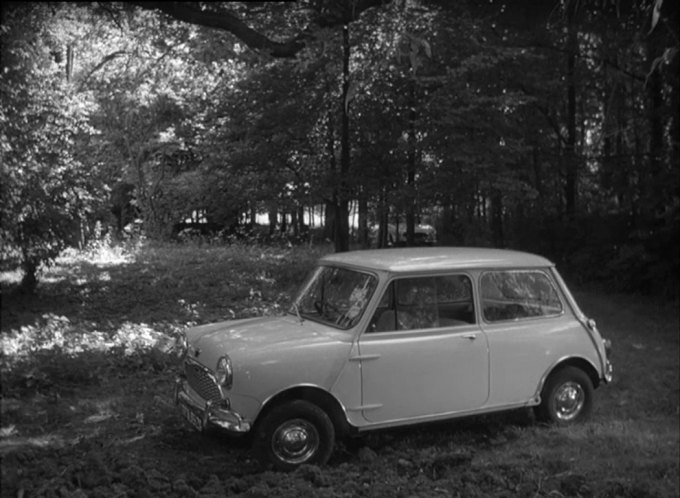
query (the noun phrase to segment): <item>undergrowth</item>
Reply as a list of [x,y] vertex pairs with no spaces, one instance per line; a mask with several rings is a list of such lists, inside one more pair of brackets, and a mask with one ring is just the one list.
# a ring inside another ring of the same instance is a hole
[[328,248],[275,248],[264,246],[236,244],[230,246],[186,244],[132,243],[117,246],[101,240],[82,251],[66,250],[51,267],[43,268],[36,296],[26,296],[16,292],[16,278],[3,279],[2,334],[2,394],[25,394],[58,386],[95,382],[117,368],[121,371],[135,370],[135,357],[140,365],[150,365],[157,370],[169,365],[178,335],[184,327],[213,321],[285,313],[297,287],[320,256],[327,252]]

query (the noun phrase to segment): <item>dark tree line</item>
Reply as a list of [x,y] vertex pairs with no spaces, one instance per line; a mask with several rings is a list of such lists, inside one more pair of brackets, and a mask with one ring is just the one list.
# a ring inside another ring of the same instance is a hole
[[332,239],[338,252],[355,246],[386,245],[395,229],[405,244],[416,244],[419,224],[434,225],[440,243],[521,248],[543,253],[585,279],[614,281],[623,289],[677,292],[679,199],[678,6],[666,1],[453,2],[429,0],[313,0],[294,2],[231,2],[204,4],[189,2],[135,2],[119,4],[8,4],[3,7],[1,102],[2,139],[2,231],[5,259],[19,257],[31,286],[37,267],[69,244],[86,240],[97,220],[121,229],[133,218],[139,218],[148,237],[169,238],[185,223],[226,228],[232,233],[255,225],[259,215],[269,214],[269,228],[297,236],[309,234],[314,214],[322,214],[321,237]]

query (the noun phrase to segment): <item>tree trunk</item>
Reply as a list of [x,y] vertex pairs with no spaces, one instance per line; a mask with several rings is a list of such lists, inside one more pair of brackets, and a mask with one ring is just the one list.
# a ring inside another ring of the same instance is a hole
[[75,52],[72,44],[68,44],[67,47],[66,71],[66,78],[67,82],[71,82],[73,75],[74,62],[75,56]]
[[273,235],[276,229],[278,218],[278,214],[277,210],[275,206],[271,206],[269,212],[268,211],[269,227],[269,236]]
[[[335,133],[333,109],[330,107],[327,112],[327,131],[326,150],[329,160],[329,173],[334,182],[332,194],[331,195],[332,199],[325,202],[324,217],[324,223],[323,236],[324,240],[335,240],[335,206],[337,195],[337,167],[335,153]],[[329,84],[327,86],[327,94],[331,92]]]
[[[335,236],[335,205],[334,200],[325,203],[323,211],[324,216],[323,217],[324,228],[323,229],[323,236],[324,240],[328,240],[333,241]],[[335,198],[335,192],[332,197]]]
[[308,233],[308,228],[305,224],[304,219],[304,212],[305,210],[303,205],[299,205],[295,208],[296,210],[296,222],[297,220],[296,227],[297,225],[296,235],[303,237]]
[[24,294],[28,294],[30,295],[34,294],[37,287],[37,274],[38,264],[32,259],[25,256],[21,264],[21,267],[24,273],[19,287],[19,291]]
[[567,3],[567,28],[568,32],[567,49],[568,54],[567,65],[567,141],[565,149],[566,169],[565,192],[566,216],[568,220],[573,220],[576,212],[577,197],[578,165],[576,154],[576,77],[575,70],[578,48],[577,31],[575,23],[577,4],[576,0],[572,0]]
[[503,216],[502,194],[500,190],[494,188],[491,198],[491,219],[492,239],[494,247],[500,248],[504,247]]
[[335,202],[335,210],[336,214],[335,227],[335,251],[340,252],[349,251],[349,245],[348,178],[350,166],[349,116],[349,105],[348,98],[350,79],[349,65],[350,53],[349,25],[345,25],[343,29],[343,76],[341,102],[342,106],[341,115],[341,153],[339,187],[336,191]]
[[359,195],[358,210],[358,242],[362,248],[366,248],[370,247],[368,220],[368,200],[367,195],[364,189],[362,189]]
[[283,212],[281,214],[280,233],[282,234],[286,234],[288,230],[288,228],[287,213]]
[[[646,174],[642,177],[645,184],[643,191],[644,198],[643,205],[647,217],[653,217],[663,212],[665,201],[662,170],[663,166],[664,137],[663,112],[664,101],[662,76],[658,66],[649,75],[647,85],[648,110],[647,114],[649,126],[648,164]],[[662,55],[663,49],[658,30],[654,30],[648,40],[648,50],[647,57],[650,68],[654,60]]]
[[250,211],[250,222],[251,228],[252,230],[255,226],[257,222],[257,212],[255,208],[251,206]]
[[385,187],[380,188],[379,204],[378,208],[379,226],[377,246],[379,248],[383,248],[387,247],[388,235],[388,218],[389,210],[387,205],[386,196],[387,196]]
[[406,226],[406,241],[408,246],[414,246],[416,199],[415,183],[416,163],[416,119],[415,78],[411,78],[409,85],[409,114],[408,145],[407,186]]

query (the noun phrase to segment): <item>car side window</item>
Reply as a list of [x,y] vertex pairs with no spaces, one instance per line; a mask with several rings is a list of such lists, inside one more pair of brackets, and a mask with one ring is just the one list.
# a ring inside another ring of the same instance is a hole
[[470,279],[465,275],[451,275],[438,277],[422,277],[398,279],[390,283],[379,303],[369,327],[369,332],[379,332],[449,327],[474,323],[474,312]]
[[499,271],[487,272],[482,275],[480,283],[483,317],[488,322],[494,322],[544,316],[553,316],[561,314],[563,309],[562,303],[551,279],[545,272],[536,270],[516,270],[512,271]]

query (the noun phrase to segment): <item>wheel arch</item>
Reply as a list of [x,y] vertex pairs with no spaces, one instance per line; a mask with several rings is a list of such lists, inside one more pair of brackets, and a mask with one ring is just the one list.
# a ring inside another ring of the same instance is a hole
[[539,397],[549,377],[562,369],[569,366],[577,368],[585,372],[590,379],[593,387],[595,389],[600,385],[600,378],[599,373],[595,366],[588,360],[582,357],[568,357],[560,360],[551,367],[547,371],[542,378],[537,390],[537,395]]
[[332,423],[336,432],[336,436],[341,437],[348,435],[351,431],[351,427],[347,419],[344,408],[336,398],[326,390],[316,386],[295,386],[280,392],[273,396],[265,402],[263,407],[255,420],[255,425],[268,412],[277,406],[290,401],[297,400],[303,400],[314,404],[326,412]]

